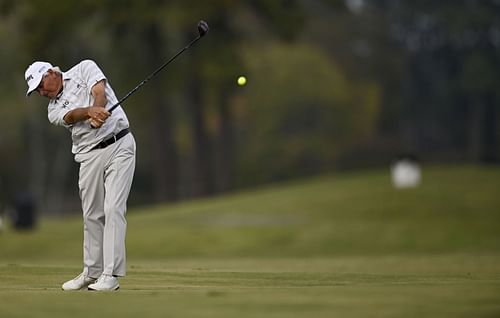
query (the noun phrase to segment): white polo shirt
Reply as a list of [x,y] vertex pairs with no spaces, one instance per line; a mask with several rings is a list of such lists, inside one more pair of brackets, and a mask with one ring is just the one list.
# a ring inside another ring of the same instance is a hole
[[129,127],[129,123],[125,113],[121,106],[116,108],[111,115],[101,127],[97,129],[93,129],[88,121],[81,121],[69,126],[63,119],[68,112],[76,108],[92,106],[94,102],[94,98],[91,93],[92,87],[98,82],[102,80],[106,80],[105,92],[107,100],[107,109],[118,102],[114,92],[103,73],[94,61],[88,60],[84,60],[66,72],[62,72],[63,86],[63,91],[54,99],[50,100],[48,107],[48,119],[52,124],[63,126],[70,130],[73,144],[72,149],[73,154],[85,153],[88,152],[99,143],[124,129]]

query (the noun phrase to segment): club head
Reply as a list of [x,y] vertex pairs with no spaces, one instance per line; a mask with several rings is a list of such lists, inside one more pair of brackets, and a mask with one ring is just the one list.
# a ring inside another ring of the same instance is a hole
[[209,27],[206,21],[200,20],[198,24],[198,30],[200,37],[202,37],[209,31]]

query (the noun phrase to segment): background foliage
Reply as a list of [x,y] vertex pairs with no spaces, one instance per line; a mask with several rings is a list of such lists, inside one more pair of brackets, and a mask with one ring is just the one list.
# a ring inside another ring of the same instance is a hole
[[[0,129],[0,203],[7,206],[21,191],[33,193],[42,212],[49,213],[77,212],[79,204],[76,181],[78,168],[72,158],[68,133],[63,128],[50,126],[46,119],[46,101],[38,97],[25,99],[24,69],[35,60],[46,60],[66,70],[83,59],[92,58],[102,67],[118,96],[122,96],[195,36],[197,20],[206,19],[212,28],[207,37],[125,103],[138,146],[138,164],[131,204],[169,201],[209,195],[270,182],[340,169],[385,166],[398,154],[413,153],[426,162],[499,163],[499,91],[500,3],[494,0],[476,1],[425,1],[371,0],[183,1],[94,1],[22,1],[0,0],[0,60],[2,72],[0,91],[0,115],[3,120]],[[236,86],[236,78],[242,74],[248,76],[248,85],[241,87]]]

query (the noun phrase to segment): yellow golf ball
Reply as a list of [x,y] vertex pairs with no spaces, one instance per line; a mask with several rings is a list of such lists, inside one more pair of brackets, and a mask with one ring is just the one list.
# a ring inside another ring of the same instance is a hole
[[239,86],[244,86],[246,84],[247,80],[245,76],[240,76],[239,78],[238,76],[237,82]]

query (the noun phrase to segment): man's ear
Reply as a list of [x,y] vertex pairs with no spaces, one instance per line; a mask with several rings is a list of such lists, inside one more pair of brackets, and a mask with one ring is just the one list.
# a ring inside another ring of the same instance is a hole
[[48,69],[50,70],[47,70],[47,74],[48,73],[51,75],[56,75],[60,74],[58,73],[52,69]]
[[48,76],[52,76],[59,77],[61,74],[57,72],[52,69],[50,69],[46,72],[50,75]]

